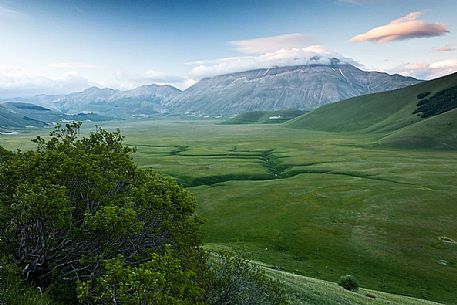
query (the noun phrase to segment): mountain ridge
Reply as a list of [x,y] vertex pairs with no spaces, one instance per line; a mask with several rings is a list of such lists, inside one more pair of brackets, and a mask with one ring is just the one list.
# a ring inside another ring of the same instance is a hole
[[290,109],[311,110],[323,105],[355,96],[400,88],[421,82],[415,78],[398,75],[392,75],[382,72],[368,72],[348,64],[334,63],[330,65],[316,64],[257,69],[241,72],[230,73],[202,79],[172,99],[167,105],[172,113],[184,114],[189,113],[204,115],[235,115],[242,112],[253,111],[268,111],[284,109]]

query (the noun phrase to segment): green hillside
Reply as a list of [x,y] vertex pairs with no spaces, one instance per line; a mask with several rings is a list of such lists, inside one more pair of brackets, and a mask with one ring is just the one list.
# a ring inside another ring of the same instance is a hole
[[457,149],[457,108],[439,115],[426,119],[393,132],[380,140],[380,143],[390,146],[413,147],[420,147],[425,148],[430,147],[448,149]]
[[[457,146],[457,139],[449,135],[457,132],[457,126],[451,122],[454,116],[452,109],[457,104],[449,100],[455,96],[449,93],[454,91],[457,84],[457,73],[397,90],[357,97],[340,102],[324,106],[310,113],[299,117],[287,123],[288,127],[326,131],[347,132],[378,133],[386,136],[380,143],[398,146],[405,146],[440,148],[452,148]],[[433,137],[432,141],[429,137]]]
[[304,111],[296,109],[287,109],[289,110],[267,111],[259,111],[245,112],[238,115],[222,123],[224,124],[263,124],[282,123],[288,121],[297,117],[304,114]]
[[351,292],[340,287],[335,283],[307,277],[273,269],[266,269],[268,274],[272,277],[280,281],[285,288],[286,292],[290,299],[291,304],[298,305],[332,305],[336,304],[345,305],[382,305],[391,304],[414,305],[437,305],[442,304],[425,300],[373,290],[360,288],[357,292]]

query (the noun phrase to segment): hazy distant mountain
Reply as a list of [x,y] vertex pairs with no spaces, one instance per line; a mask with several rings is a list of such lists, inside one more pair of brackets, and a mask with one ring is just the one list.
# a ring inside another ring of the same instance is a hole
[[37,127],[51,126],[58,122],[73,121],[100,121],[107,120],[112,118],[93,113],[65,114],[61,112],[52,110],[35,104],[20,102],[6,102],[0,105],[0,132],[11,131],[9,130]]
[[334,58],[331,65],[305,65],[260,69],[217,76],[203,79],[174,98],[168,105],[172,113],[191,113],[205,115],[230,115],[248,111],[290,109],[310,110],[326,104],[365,94],[396,89],[421,82],[415,78],[376,72],[366,72],[348,64],[340,64],[338,60]]
[[166,85],[162,86],[158,85],[141,86],[132,90],[122,91],[108,88],[102,89],[96,87],[92,87],[80,92],[71,93],[66,95],[39,95],[34,97],[9,99],[4,101],[26,102],[31,103],[69,114],[73,114],[85,112],[92,112],[112,117],[120,118],[136,116],[147,116],[165,111],[163,104],[179,94],[181,91],[171,86]]

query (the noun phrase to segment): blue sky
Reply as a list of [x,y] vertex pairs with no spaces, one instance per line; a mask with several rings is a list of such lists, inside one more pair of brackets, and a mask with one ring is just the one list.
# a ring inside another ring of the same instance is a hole
[[143,84],[166,83],[185,88],[201,78],[212,75],[269,66],[303,63],[311,56],[336,57],[365,69],[406,74],[427,79],[457,71],[457,18],[457,0],[348,0],[294,1],[290,0],[262,1],[255,0],[221,1],[144,1],[28,0],[0,0],[0,97],[41,93],[59,93],[81,90],[91,85],[127,89]]

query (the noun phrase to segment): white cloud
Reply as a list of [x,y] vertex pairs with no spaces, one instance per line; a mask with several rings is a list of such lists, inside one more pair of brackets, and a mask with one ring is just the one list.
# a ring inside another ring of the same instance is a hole
[[305,35],[297,33],[293,33],[291,34],[285,34],[276,36],[256,38],[252,39],[244,40],[230,41],[229,44],[235,47],[235,49],[242,52],[251,54],[255,54],[273,52],[281,49],[302,48],[310,45],[312,40],[310,36]]
[[0,5],[0,18],[21,18],[26,16],[25,14],[16,10],[11,9]]
[[414,38],[422,38],[440,36],[449,32],[447,24],[437,23],[427,23],[418,19],[423,13],[417,11],[408,14],[405,16],[392,21],[388,24],[377,27],[370,30],[365,33],[357,35],[351,38],[351,41],[356,42],[373,41],[381,44],[383,43]]
[[445,46],[437,48],[434,48],[435,51],[444,52],[449,52],[454,51],[457,49],[454,47],[452,47],[448,45]]
[[33,75],[29,75],[20,69],[12,68],[0,70],[0,98],[22,97],[40,94],[60,94],[83,90],[92,85],[87,79],[75,72],[67,72],[55,78],[51,78]]
[[413,76],[420,79],[432,79],[436,78],[457,72],[457,58],[452,58],[448,59],[430,63],[408,63],[394,68],[389,70],[389,72],[394,73],[400,73],[398,74]]
[[258,55],[244,56],[223,58],[206,61],[194,61],[187,64],[194,66],[189,74],[190,78],[195,79],[217,75],[243,71],[261,68],[269,68],[277,66],[303,65],[312,64],[324,64],[326,65],[331,63],[331,58],[337,58],[343,63],[347,63],[356,65],[360,65],[350,58],[346,58],[335,52],[318,45],[313,45],[308,47],[300,48],[282,49]]
[[60,62],[62,63],[58,63],[50,64],[49,66],[54,68],[69,69],[85,69],[102,68],[105,66],[101,65],[91,64],[80,62]]

